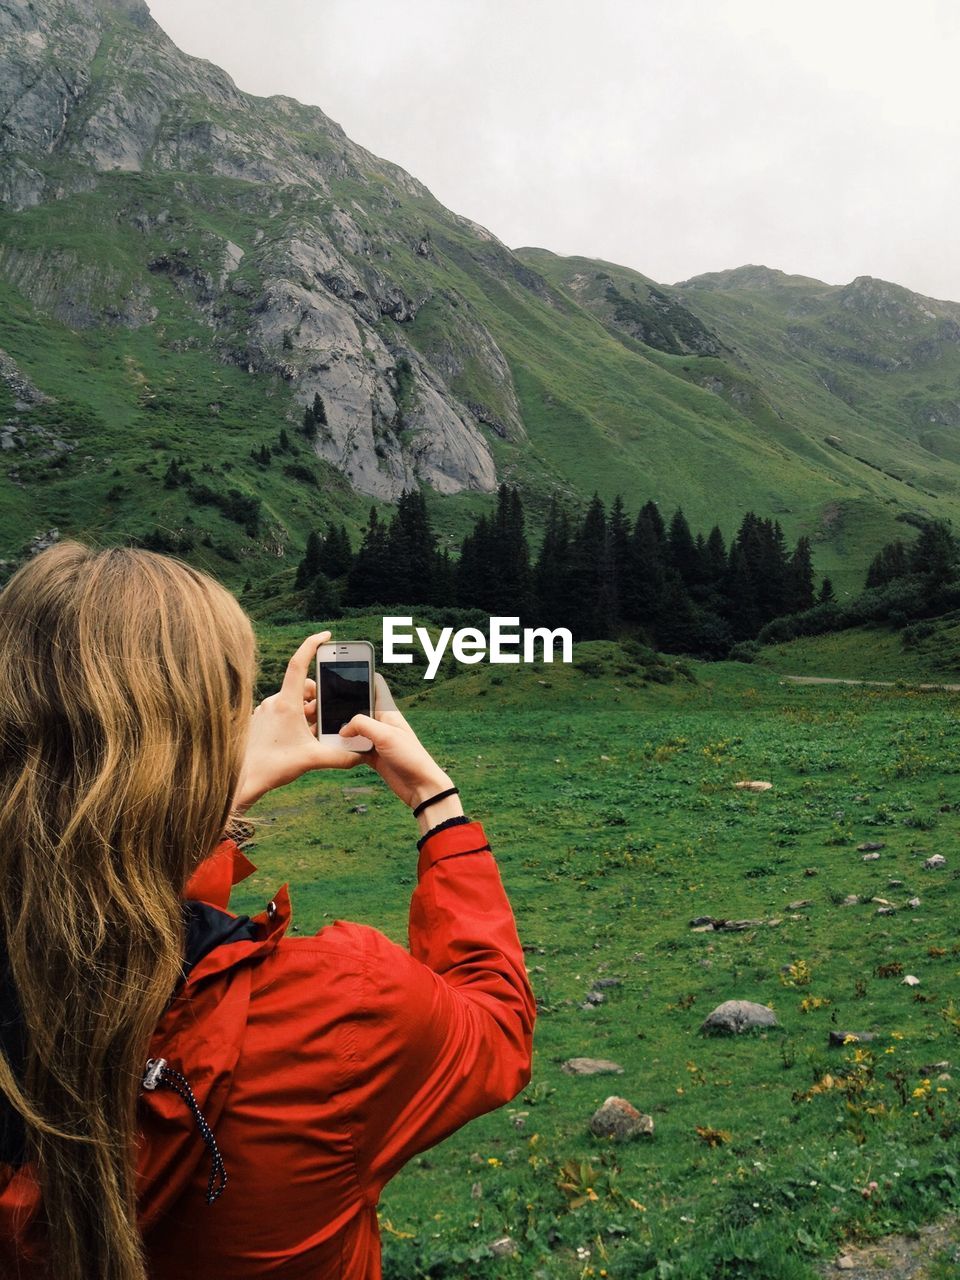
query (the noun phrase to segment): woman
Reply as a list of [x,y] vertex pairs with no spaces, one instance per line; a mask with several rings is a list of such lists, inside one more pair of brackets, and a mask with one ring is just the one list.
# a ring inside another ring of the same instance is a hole
[[309,663],[329,632],[309,636],[291,658],[280,690],[251,713],[256,647],[250,622],[232,596],[213,579],[172,558],[129,548],[94,550],[66,541],[27,561],[0,594],[0,1274],[30,1280],[188,1280],[193,1277],[371,1280],[381,1274],[376,1204],[383,1185],[411,1156],[515,1095],[529,1080],[534,1005],[511,912],[480,823],[464,817],[448,777],[419,742],[378,677],[377,719],[358,715],[342,730],[374,741],[365,758],[404,803],[419,810],[418,883],[410,903],[409,952],[371,928],[336,920],[312,938],[287,938],[289,904],[285,889],[252,921],[225,911],[230,886],[252,869],[225,833],[232,814],[310,769],[354,766],[359,756],[319,744]]

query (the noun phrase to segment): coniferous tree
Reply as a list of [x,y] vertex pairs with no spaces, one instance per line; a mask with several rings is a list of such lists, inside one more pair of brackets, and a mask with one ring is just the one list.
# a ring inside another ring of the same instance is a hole
[[835,600],[835,595],[832,582],[829,577],[825,577],[822,581],[819,593],[816,602],[822,604],[831,602]]
[[529,615],[532,604],[532,579],[529,548],[525,533],[525,524],[522,503],[518,490],[502,482],[498,491],[497,506],[493,519],[486,528],[487,538],[486,553],[489,557],[489,572],[485,575],[484,608],[488,608],[492,615],[521,617],[521,624]]
[[645,517],[658,541],[664,542],[666,538],[666,526],[658,504],[652,500],[648,500],[639,514]]
[[315,531],[311,531],[308,536],[304,555],[298,565],[295,578],[295,588],[300,589],[305,588],[321,570],[322,556],[322,545],[319,536]]
[[569,611],[575,607],[575,617],[569,624],[576,638],[609,638],[613,631],[613,569],[608,526],[604,504],[596,492],[582,520],[576,528],[571,542],[569,583],[570,599]]
[[925,575],[932,584],[939,585],[952,579],[956,574],[958,555],[958,546],[947,522],[942,520],[933,520],[925,526],[910,549],[910,568],[913,573]]
[[725,542],[719,526],[714,525],[709,534],[706,541],[703,559],[706,585],[708,586],[711,598],[715,598],[722,591],[727,565],[727,552]]
[[387,559],[394,575],[391,600],[413,604],[435,603],[433,576],[436,557],[436,535],[433,530],[423,493],[419,490],[405,490],[400,497],[387,539]]
[[671,519],[666,538],[667,546],[667,563],[676,570],[684,584],[689,588],[701,581],[700,558],[690,527],[682,510],[679,506]]
[[870,563],[865,583],[867,589],[881,587],[898,578],[906,576],[912,572],[910,553],[902,540],[897,539],[881,548]]
[[725,615],[735,640],[751,639],[756,635],[763,621],[758,601],[755,580],[755,571],[751,563],[750,548],[744,544],[747,540],[738,535],[730,547],[724,594],[726,604]]
[[803,534],[798,540],[790,561],[789,586],[789,597],[786,612],[798,612],[812,607],[814,603],[814,578],[810,540]]
[[340,595],[335,583],[322,571],[315,574],[307,589],[304,604],[304,617],[308,619],[323,620],[338,616],[340,607]]
[[456,603],[462,607],[476,606],[482,589],[481,580],[486,567],[482,564],[478,533],[478,526],[481,520],[485,522],[485,516],[481,514],[470,531],[464,537],[461,543],[455,574],[456,582]]
[[344,524],[336,525],[332,522],[328,522],[323,545],[322,562],[323,571],[329,578],[338,578],[348,574],[353,562],[353,554],[348,533]]
[[362,605],[392,602],[395,598],[392,593],[392,568],[388,561],[388,531],[386,525],[380,521],[375,507],[371,507],[368,521],[360,546],[349,573],[346,590],[346,602],[351,605]]
[[457,567],[451,559],[448,548],[444,548],[439,554],[435,562],[434,571],[434,591],[437,605],[452,606],[457,602]]
[[570,606],[569,580],[571,531],[569,517],[553,495],[548,509],[543,539],[534,569],[534,586],[536,602],[536,616],[539,624],[551,627],[569,626]]
[[648,502],[636,517],[629,542],[626,573],[620,585],[620,606],[623,617],[628,621],[639,623],[652,636],[656,631],[663,604],[663,591],[666,577],[665,544],[663,523],[656,505]]
[[625,608],[623,598],[626,581],[629,573],[631,526],[626,513],[622,496],[618,493],[614,499],[609,518],[609,545],[612,564],[613,602],[612,608],[614,625],[617,626],[623,618]]

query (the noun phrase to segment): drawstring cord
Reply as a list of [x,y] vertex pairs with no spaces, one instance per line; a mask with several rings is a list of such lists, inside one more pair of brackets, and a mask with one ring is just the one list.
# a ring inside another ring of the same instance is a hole
[[212,1165],[207,1187],[206,1199],[208,1204],[213,1204],[227,1186],[227,1175],[223,1160],[214,1135],[201,1111],[188,1081],[181,1073],[169,1067],[164,1058],[147,1060],[142,1087],[148,1090],[154,1090],[161,1085],[171,1088],[185,1101],[197,1122],[204,1142],[211,1154]]

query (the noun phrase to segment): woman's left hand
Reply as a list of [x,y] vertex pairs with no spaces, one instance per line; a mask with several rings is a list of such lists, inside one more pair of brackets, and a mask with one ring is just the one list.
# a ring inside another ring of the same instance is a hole
[[353,767],[363,758],[359,753],[321,743],[316,736],[317,703],[315,681],[306,675],[319,645],[331,639],[331,632],[325,631],[308,637],[290,658],[280,690],[262,701],[253,713],[241,777],[234,800],[234,809],[242,812],[270,790],[289,783],[311,769]]

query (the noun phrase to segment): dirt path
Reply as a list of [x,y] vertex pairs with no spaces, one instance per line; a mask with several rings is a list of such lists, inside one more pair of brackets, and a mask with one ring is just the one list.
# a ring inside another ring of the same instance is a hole
[[960,1219],[954,1215],[937,1222],[920,1226],[918,1236],[893,1235],[863,1247],[848,1246],[832,1261],[821,1265],[819,1269],[825,1280],[837,1280],[844,1275],[851,1280],[931,1280],[935,1278],[960,1276]]
[[[886,688],[895,687],[900,682],[888,681],[877,681],[855,678],[839,678],[815,676],[793,675],[785,675],[782,680],[802,684],[836,684]],[[924,683],[904,682],[907,687],[929,691],[960,692],[960,684]]]

